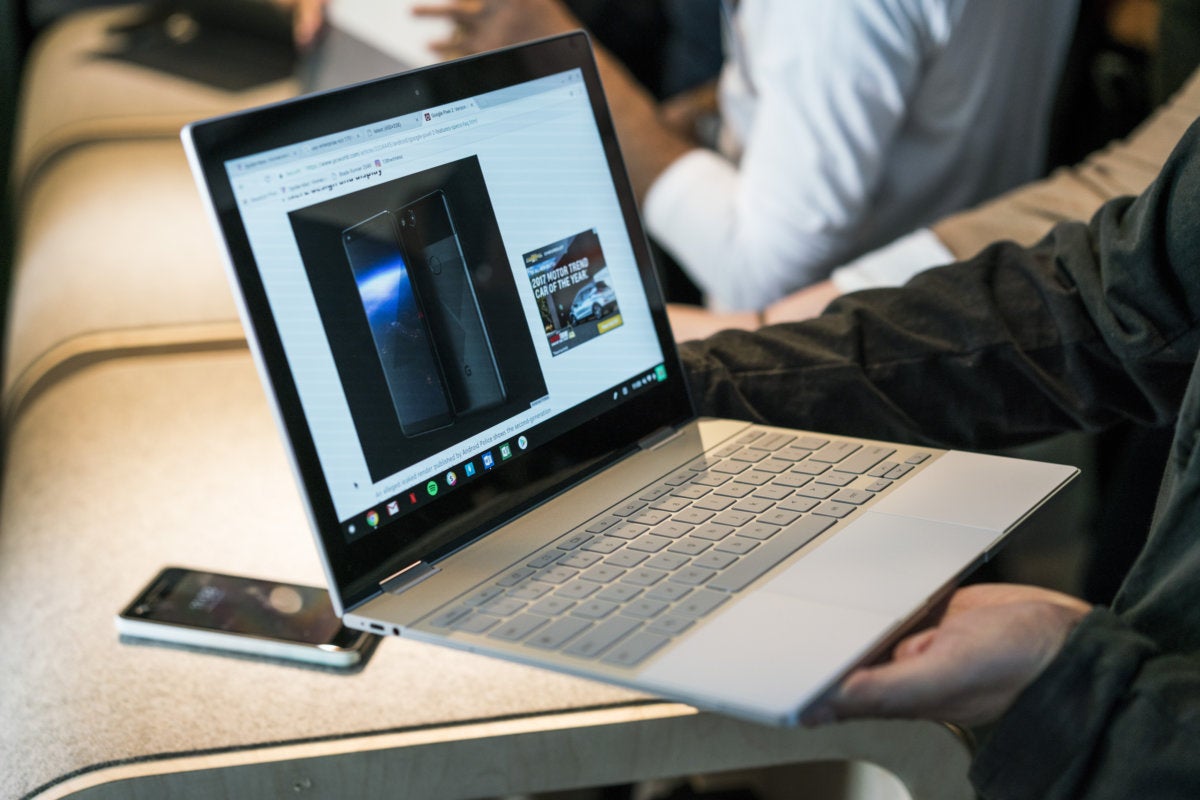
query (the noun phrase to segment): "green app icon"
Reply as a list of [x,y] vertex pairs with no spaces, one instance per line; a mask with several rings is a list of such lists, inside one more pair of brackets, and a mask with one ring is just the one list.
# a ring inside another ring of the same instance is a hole
[[432,480],[427,483],[426,489],[428,494],[432,497],[438,493],[439,487],[436,481]]
[[665,365],[659,364],[655,369],[655,375],[657,381],[665,381],[667,377],[667,373]]

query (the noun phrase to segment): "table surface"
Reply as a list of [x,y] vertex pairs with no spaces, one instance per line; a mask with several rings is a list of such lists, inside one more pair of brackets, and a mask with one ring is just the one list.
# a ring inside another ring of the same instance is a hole
[[294,483],[248,351],[234,348],[115,357],[66,374],[25,407],[9,432],[7,469],[0,504],[0,633],[9,645],[0,650],[0,763],[0,797],[115,796],[259,796],[292,786],[339,787],[343,796],[374,796],[379,782],[400,780],[414,796],[463,797],[638,779],[815,759],[862,758],[898,774],[921,797],[967,797],[966,750],[953,731],[929,722],[865,722],[813,731],[765,728],[663,702],[610,686],[403,639],[386,638],[363,670],[351,675],[118,641],[112,617],[160,567],[167,563],[321,585],[318,562]]

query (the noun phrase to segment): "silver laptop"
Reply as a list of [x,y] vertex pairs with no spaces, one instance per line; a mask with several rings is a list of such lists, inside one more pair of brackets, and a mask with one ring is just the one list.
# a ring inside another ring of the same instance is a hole
[[349,626],[441,644],[606,681],[758,721],[789,725],[845,672],[880,651],[1075,474],[1075,468],[709,419],[695,416],[587,39],[573,34],[194,124],[182,136],[227,256],[248,334],[294,465],[336,608]]

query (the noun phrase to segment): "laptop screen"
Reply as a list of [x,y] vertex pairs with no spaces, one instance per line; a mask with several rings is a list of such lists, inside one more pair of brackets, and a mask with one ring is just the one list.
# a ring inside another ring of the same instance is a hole
[[328,563],[349,601],[373,591],[381,573],[441,555],[612,460],[652,431],[684,421],[690,412],[652,269],[585,40],[574,35],[191,126],[189,136],[231,253],[235,279],[304,485]]

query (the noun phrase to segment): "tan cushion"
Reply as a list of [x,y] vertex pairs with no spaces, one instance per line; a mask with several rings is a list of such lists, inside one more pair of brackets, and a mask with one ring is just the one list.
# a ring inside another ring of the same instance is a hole
[[115,40],[109,29],[136,17],[138,8],[124,8],[84,11],[70,15],[39,36],[27,61],[20,98],[12,179],[20,194],[41,168],[59,154],[82,143],[115,138],[176,137],[181,125],[193,120],[282,99],[297,92],[296,80],[280,81],[243,92],[228,92],[145,68],[92,56]]
[[167,140],[147,142],[110,142],[74,149],[44,173],[22,208],[18,224],[16,266],[12,281],[4,393],[52,368],[63,356],[54,353],[83,337],[107,332],[203,325],[237,326],[237,314],[225,274],[222,257],[178,141]]

